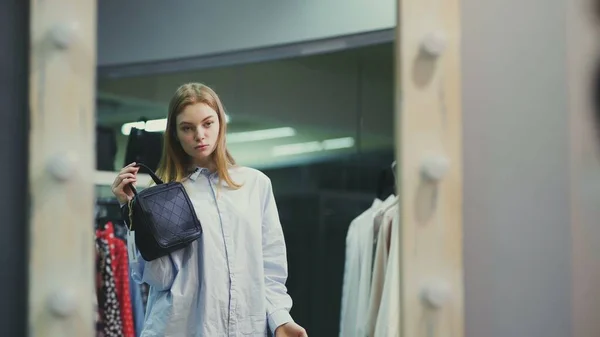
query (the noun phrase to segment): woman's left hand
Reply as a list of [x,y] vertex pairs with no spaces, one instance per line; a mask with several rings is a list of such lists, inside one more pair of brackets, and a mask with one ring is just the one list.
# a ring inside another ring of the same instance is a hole
[[294,322],[288,322],[278,327],[275,332],[275,337],[308,337],[308,336],[304,328]]

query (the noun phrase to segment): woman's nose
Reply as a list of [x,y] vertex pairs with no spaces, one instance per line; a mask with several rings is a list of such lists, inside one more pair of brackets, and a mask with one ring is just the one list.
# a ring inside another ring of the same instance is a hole
[[196,128],[195,136],[196,140],[202,140],[206,138],[204,133],[201,127],[197,127],[199,128]]

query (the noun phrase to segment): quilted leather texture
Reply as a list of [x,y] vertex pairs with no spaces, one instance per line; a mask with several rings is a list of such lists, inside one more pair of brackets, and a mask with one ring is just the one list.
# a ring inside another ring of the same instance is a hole
[[171,188],[159,192],[144,196],[144,207],[148,213],[152,216],[152,221],[154,224],[157,240],[161,246],[168,246],[172,243],[177,243],[184,239],[191,232],[195,232],[197,228],[192,214],[195,214],[194,210],[190,208],[185,196],[179,188]]
[[133,209],[133,228],[136,232],[136,244],[143,258],[148,261],[152,260],[184,247],[201,236],[202,228],[189,197],[181,183],[169,183],[153,186],[142,191],[134,198]]

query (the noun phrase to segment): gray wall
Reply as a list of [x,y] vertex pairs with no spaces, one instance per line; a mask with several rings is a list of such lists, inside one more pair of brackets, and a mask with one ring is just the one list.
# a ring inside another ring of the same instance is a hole
[[[232,119],[232,126],[237,128],[237,122],[274,123],[278,126],[292,126],[303,125],[316,128],[354,133],[357,129],[357,113],[362,113],[364,117],[361,131],[383,135],[392,139],[393,128],[389,125],[393,114],[393,49],[391,43],[340,52],[205,70],[173,73],[161,75],[113,79],[100,79],[97,89],[103,92],[158,103],[165,108],[150,112],[144,107],[144,115],[149,118],[164,118],[170,97],[179,85],[192,81],[199,81],[212,87],[219,95]],[[138,120],[140,111],[106,111],[99,108],[100,120],[105,124],[119,124]]]
[[567,20],[567,46],[569,83],[569,107],[571,150],[572,234],[573,254],[573,337],[600,337],[600,321],[597,316],[600,311],[600,227],[597,222],[600,217],[600,144],[595,124],[591,118],[593,109],[590,86],[594,73],[591,69],[598,67],[600,41],[599,36],[598,21],[590,14],[589,1],[582,0],[578,1],[568,1]]
[[464,141],[464,215],[466,286],[466,332],[468,337],[571,337],[571,252],[568,171],[568,134],[565,57],[566,52],[565,5],[563,0],[462,0]]
[[103,0],[98,2],[98,64],[102,66],[190,57],[297,42],[361,33],[394,27],[396,21],[395,0],[287,0],[283,1],[263,0],[222,0],[218,1],[200,0],[144,0],[142,5],[135,1]]

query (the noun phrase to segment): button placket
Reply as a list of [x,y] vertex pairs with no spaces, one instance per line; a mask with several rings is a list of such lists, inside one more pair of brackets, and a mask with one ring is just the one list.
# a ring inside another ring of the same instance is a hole
[[228,322],[230,334],[234,337],[237,330],[236,325],[236,298],[235,296],[237,287],[237,283],[233,273],[234,267],[234,262],[233,255],[231,254],[233,246],[229,223],[229,217],[227,213],[223,213],[219,210],[224,209],[223,201],[217,198],[216,201],[218,207],[227,253],[227,262],[230,281],[230,299],[229,305],[230,309],[229,313]]
[[223,214],[221,211],[223,204],[217,196],[213,183],[216,177],[207,170],[203,169],[201,171],[206,178],[211,190],[219,218],[219,220],[225,248],[230,286],[229,309],[227,321],[228,321],[228,334],[234,336],[236,332],[235,325],[235,299],[234,297],[236,286],[235,278],[233,276],[233,263],[231,253],[232,244],[228,226],[226,224],[228,220],[227,214]]

